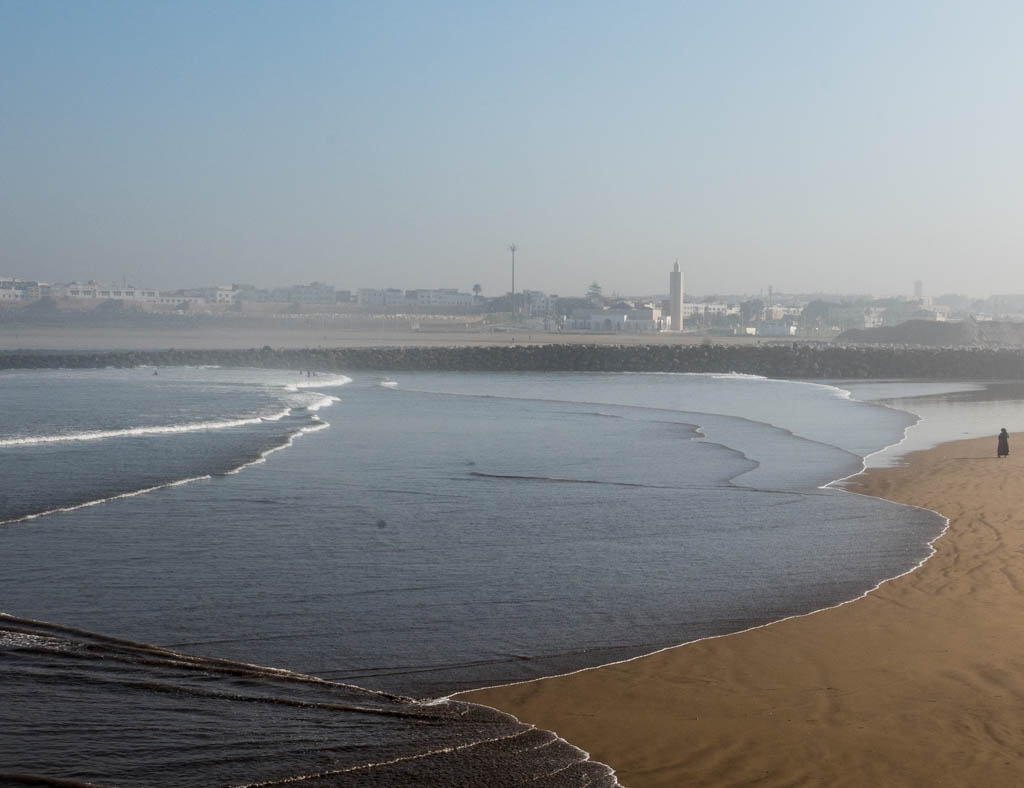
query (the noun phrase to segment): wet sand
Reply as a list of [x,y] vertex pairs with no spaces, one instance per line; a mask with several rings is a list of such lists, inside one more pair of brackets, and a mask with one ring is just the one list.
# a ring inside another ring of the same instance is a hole
[[[851,490],[938,511],[951,519],[948,530],[934,542],[935,554],[915,571],[885,583],[866,596],[842,606],[741,633],[685,645],[636,660],[536,682],[462,694],[459,698],[497,707],[539,727],[554,731],[615,769],[627,788],[652,786],[1011,786],[1024,784],[1024,503],[1020,496],[1024,453],[996,460],[996,438],[954,442],[907,457],[906,467],[869,470],[847,485]],[[1020,435],[1011,437],[1011,447],[1022,445]]]

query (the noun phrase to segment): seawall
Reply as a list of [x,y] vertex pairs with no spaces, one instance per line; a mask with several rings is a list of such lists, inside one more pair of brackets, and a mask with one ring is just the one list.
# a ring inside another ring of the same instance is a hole
[[246,350],[66,351],[0,351],[0,369],[33,368],[80,368],[213,365],[327,371],[379,370],[384,371],[438,370],[469,371],[600,371],[740,373],[789,378],[911,378],[977,380],[1024,380],[1024,349],[889,347],[842,346],[792,343],[751,346],[723,345],[593,345],[565,344],[477,347],[407,347],[296,349],[255,348]]

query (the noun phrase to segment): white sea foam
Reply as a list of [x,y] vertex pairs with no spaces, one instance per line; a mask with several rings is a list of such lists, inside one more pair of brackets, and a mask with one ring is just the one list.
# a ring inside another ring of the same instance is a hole
[[71,505],[59,507],[6,520],[0,521],[0,526],[30,521],[51,515],[75,511],[122,499],[135,497],[159,490],[204,480],[208,480],[212,478],[208,473],[204,475],[177,480],[115,495]]
[[295,439],[303,435],[320,431],[329,428],[330,424],[321,420],[318,416],[314,415],[310,417],[314,423],[299,429],[288,436],[287,440],[280,445],[273,447],[262,452],[259,457],[227,472],[225,475],[234,475],[239,473],[246,468],[251,466],[265,463],[268,456],[278,451],[289,448],[294,444]]
[[692,373],[702,375],[707,374],[711,379],[726,380],[753,380],[766,381],[770,379],[762,375],[733,372],[727,373]]
[[77,646],[70,641],[56,638],[27,633],[7,631],[0,631],[0,648],[19,649],[19,648],[42,649],[67,652],[78,650]]
[[[59,507],[6,520],[0,520],[0,526],[30,521],[51,515],[70,512],[122,499],[136,497],[163,489],[213,479],[211,475],[205,474],[160,484],[137,490],[129,491],[115,495],[71,505]],[[295,440],[300,436],[328,429],[330,424],[321,420],[318,416],[312,415],[310,425],[301,428],[290,434],[282,444],[265,450],[255,459],[226,472],[224,475],[234,475],[251,466],[264,463],[269,455],[292,446]]]
[[286,398],[287,407],[272,413],[234,419],[211,420],[165,425],[158,425],[102,430],[87,430],[61,434],[28,436],[0,439],[0,448],[7,448],[73,442],[95,441],[116,438],[170,435],[221,430],[259,424],[268,421],[278,421],[290,415],[295,409],[303,409],[314,413],[341,400],[336,396],[317,392],[296,392]]
[[316,412],[323,408],[328,407],[335,403],[340,401],[340,398],[332,395],[315,392],[299,392],[289,397],[288,402],[295,408],[303,408],[310,412]]
[[339,387],[347,385],[352,382],[352,378],[341,374],[334,375],[320,375],[302,380],[289,382],[285,385],[288,390],[302,390]]
[[[540,746],[549,746],[556,741],[579,754],[582,761],[590,761],[589,753],[554,733],[530,725],[527,730],[517,730],[513,732],[483,739],[477,739],[465,743],[429,749],[379,761],[370,761],[350,766],[288,777],[242,784],[236,788],[268,788],[287,782],[301,783],[315,780],[319,781],[343,775],[363,772],[371,774],[374,770],[436,757],[470,751],[504,742],[512,742],[526,734],[535,731],[541,731],[551,737]],[[619,785],[613,768],[604,763],[593,761],[594,764],[603,768],[605,776],[612,779],[614,785]],[[578,762],[569,762],[561,768],[535,778],[538,782],[543,777],[551,778],[563,769],[575,767]],[[498,712],[511,719],[516,719],[505,712]],[[445,699],[445,703],[451,702]]]
[[[61,434],[12,438],[0,440],[0,448],[82,441],[91,441],[125,437],[139,437],[219,430],[262,423],[264,417],[255,416],[237,419],[215,420],[167,425],[158,425],[143,427],[132,427],[108,430],[92,430]],[[288,414],[286,411],[277,415],[266,417],[269,420],[277,420]]]

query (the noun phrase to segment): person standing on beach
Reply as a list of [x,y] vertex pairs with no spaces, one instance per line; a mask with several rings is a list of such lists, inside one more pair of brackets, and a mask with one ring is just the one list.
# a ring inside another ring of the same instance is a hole
[[1005,426],[998,435],[997,448],[997,457],[1001,458],[1009,455],[1009,442],[1008,440],[1009,436]]

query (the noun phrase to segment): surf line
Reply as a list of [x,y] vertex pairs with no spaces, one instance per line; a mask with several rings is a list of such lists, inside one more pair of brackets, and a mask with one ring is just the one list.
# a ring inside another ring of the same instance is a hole
[[607,776],[614,780],[614,785],[620,785],[614,777],[615,773],[611,766],[595,761],[591,761],[588,753],[552,732],[530,726],[525,730],[521,730],[508,734],[398,757],[383,761],[373,762],[313,773],[296,775],[236,785],[231,788],[264,788],[322,780],[332,777],[359,772],[367,772],[400,764],[460,753],[505,742],[510,742],[539,734],[546,739],[541,744],[526,748],[535,750],[542,746],[549,746],[556,742],[563,742],[579,755],[580,761],[568,764],[545,776],[549,777],[575,765],[581,761],[589,761],[602,768]]
[[42,511],[0,521],[0,526],[8,525],[25,522],[55,514],[66,513],[118,500],[139,496],[162,489],[186,484],[197,481],[208,480],[213,477],[209,474],[168,482],[137,490],[126,492],[103,498]]
[[[160,490],[197,482],[211,480],[214,474],[204,474],[177,480],[80,503],[68,505],[28,514],[0,521],[0,527],[22,523],[57,514],[67,513],[119,500],[140,496]],[[248,467],[264,463],[270,454],[291,447],[299,436],[330,428],[330,424],[313,415],[312,418],[316,423],[311,426],[301,428],[288,435],[286,440],[279,445],[263,451],[258,457],[220,475],[235,475]]]
[[287,409],[278,414],[274,414],[270,416],[228,420],[185,423],[187,424],[127,428],[115,430],[102,430],[56,435],[15,438],[0,440],[0,448],[49,444],[67,442],[101,440],[110,438],[176,434],[192,432],[225,429],[262,423],[266,421],[276,421],[289,414],[291,409]]

